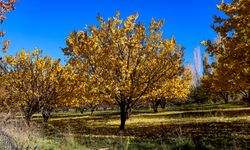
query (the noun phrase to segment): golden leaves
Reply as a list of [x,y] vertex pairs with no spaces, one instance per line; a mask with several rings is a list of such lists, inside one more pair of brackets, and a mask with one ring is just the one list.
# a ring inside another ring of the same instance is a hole
[[116,18],[119,18],[120,14],[120,12],[118,11],[116,11]]
[[202,41],[202,44],[207,47],[206,51],[213,56],[214,56],[215,60],[211,65],[213,70],[212,76],[208,79],[213,82],[215,88],[217,84],[218,90],[213,90],[216,91],[224,92],[222,91],[238,92],[242,90],[250,90],[250,86],[249,83],[246,83],[250,75],[250,73],[245,74],[243,70],[249,70],[249,58],[250,60],[249,49],[250,41],[248,40],[250,35],[249,24],[250,17],[249,10],[250,0],[236,0],[231,3],[224,3],[223,1],[221,5],[217,5],[218,9],[224,12],[227,17],[223,18],[218,16],[214,17],[214,23],[211,27],[218,33],[218,37],[212,43],[210,40]]
[[6,42],[5,40],[3,46],[2,51],[5,53],[6,52],[10,44],[10,41],[8,39]]
[[[56,59],[54,62],[54,65],[58,65],[59,64],[61,60],[60,59]],[[51,58],[50,57],[50,59],[51,59]],[[50,64],[50,61],[49,62]]]
[[169,40],[162,38],[162,33],[161,28],[163,25],[164,21],[158,21],[152,20],[149,28],[153,31],[149,34],[147,34],[145,26],[141,23],[136,23],[139,16],[138,13],[129,16],[123,22],[118,11],[115,17],[109,18],[107,22],[100,16],[97,17],[100,24],[99,26],[88,26],[85,31],[72,32],[66,41],[67,47],[63,50],[65,54],[69,56],[69,62],[77,71],[78,79],[80,85],[77,89],[76,95],[82,99],[86,99],[86,103],[92,103],[90,99],[94,99],[94,102],[102,100],[104,96],[112,97],[112,101],[122,96],[132,98],[131,102],[135,102],[147,93],[153,92],[151,88],[159,88],[170,79],[175,78],[183,72],[182,61],[183,52],[181,48],[177,46],[174,37]]
[[[15,10],[14,3],[17,1],[15,0],[9,0],[5,1],[0,1],[0,10],[1,8],[0,15],[0,24],[1,22],[1,25],[6,18],[5,12],[6,14],[6,12],[10,12],[11,10]],[[5,52],[6,52],[10,44],[10,41],[7,40],[3,42],[3,44],[2,51]],[[5,31],[1,31],[0,33],[0,37],[3,37],[5,35]],[[1,44],[2,46],[2,43]]]
[[8,55],[4,57],[1,64],[2,78],[1,80],[5,80],[4,84],[8,87],[10,95],[15,97],[15,103],[12,104],[17,104],[18,106],[29,107],[29,102],[34,100],[39,100],[39,104],[43,104],[50,105],[52,108],[57,102],[57,106],[60,98],[63,101],[65,95],[69,92],[71,87],[68,86],[74,76],[70,67],[64,67],[60,65],[60,59],[53,61],[51,57],[41,55],[41,51],[37,49],[31,52],[27,52],[23,49],[21,52],[17,52],[15,56],[13,55]]

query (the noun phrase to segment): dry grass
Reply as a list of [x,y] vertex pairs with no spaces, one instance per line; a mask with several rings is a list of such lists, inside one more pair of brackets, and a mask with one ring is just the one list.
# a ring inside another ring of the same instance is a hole
[[52,137],[45,136],[43,132],[44,131],[43,126],[38,124],[34,122],[32,122],[30,126],[27,126],[23,120],[11,120],[6,123],[1,122],[0,125],[1,125],[1,129],[15,140],[17,144],[19,149],[25,149],[23,150],[29,149],[50,150],[62,150],[81,149],[85,149],[87,150],[87,148],[83,146],[81,146],[75,141],[74,137],[70,136],[60,136],[60,137],[55,135]]

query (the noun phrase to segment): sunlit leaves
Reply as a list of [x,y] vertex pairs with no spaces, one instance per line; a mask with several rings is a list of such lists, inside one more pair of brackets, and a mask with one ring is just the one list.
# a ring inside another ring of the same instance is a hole
[[[0,0],[0,24],[2,24],[6,18],[6,12],[10,12],[11,10],[15,10],[14,3],[15,5],[16,0]],[[10,43],[11,42],[7,40],[2,42],[1,41],[1,45],[3,45],[2,50],[4,52],[6,52]],[[4,37],[4,36],[6,32],[4,31],[0,31],[0,37]]]
[[37,49],[31,52],[27,52],[23,49],[21,52],[17,52],[16,55],[6,55],[3,59],[1,63],[1,80],[9,96],[6,103],[11,107],[16,109],[20,109],[29,120],[33,113],[35,113],[39,111],[42,112],[50,110],[50,111],[57,106],[61,105],[64,99],[71,97],[67,95],[69,95],[70,91],[73,86],[69,86],[68,81],[71,82],[73,77],[72,70],[67,67],[60,66],[60,59],[55,60],[53,61],[51,57],[41,55],[41,51]]
[[222,2],[222,4],[218,5],[217,8],[225,13],[227,17],[223,18],[218,16],[214,17],[214,23],[212,27],[218,34],[218,36],[214,42],[208,41],[203,41],[203,45],[207,46],[207,52],[214,56],[216,60],[212,65],[213,69],[213,74],[211,77],[211,81],[211,86],[215,91],[226,92],[238,92],[240,91],[247,95],[247,91],[250,92],[250,84],[249,80],[250,74],[250,54],[249,48],[250,42],[249,38],[250,32],[249,24],[250,20],[250,13],[249,9],[250,1],[248,0],[233,0],[232,3],[226,3]]
[[152,20],[147,32],[145,26],[137,21],[138,17],[138,13],[128,16],[125,20],[121,19],[118,11],[115,17],[104,20],[99,14],[97,19],[100,23],[99,26],[89,26],[84,30],[76,32],[71,32],[66,42],[67,47],[63,49],[64,54],[69,56],[69,63],[79,72],[79,81],[82,81],[81,85],[82,89],[79,87],[79,95],[83,95],[82,99],[98,101],[103,99],[103,96],[107,96],[110,100],[115,102],[119,105],[126,104],[126,111],[134,106],[141,98],[145,94],[152,92],[152,90],[169,80],[177,78],[183,73],[182,59],[183,53],[182,48],[176,44],[174,37],[170,39],[166,39],[162,37],[162,28],[164,21],[160,20],[158,21]]

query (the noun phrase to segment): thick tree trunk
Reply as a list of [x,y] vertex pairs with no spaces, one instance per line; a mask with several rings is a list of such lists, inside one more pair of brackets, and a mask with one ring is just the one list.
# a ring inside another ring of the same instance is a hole
[[125,124],[127,117],[127,110],[125,101],[122,101],[120,105],[120,118],[121,122],[120,126],[120,130],[125,130]]

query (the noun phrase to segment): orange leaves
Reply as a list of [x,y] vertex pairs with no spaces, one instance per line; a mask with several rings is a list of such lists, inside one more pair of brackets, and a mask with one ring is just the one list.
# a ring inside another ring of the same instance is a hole
[[[60,59],[56,59],[54,62],[54,65],[58,65],[60,63]],[[50,60],[48,62],[50,63],[51,58],[47,59]]]
[[5,13],[15,9],[14,4],[16,1],[17,0],[9,0],[5,1],[0,1],[0,10],[1,8],[0,16],[4,16],[5,18]]

